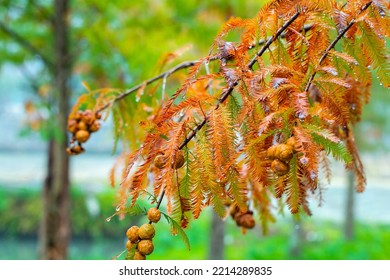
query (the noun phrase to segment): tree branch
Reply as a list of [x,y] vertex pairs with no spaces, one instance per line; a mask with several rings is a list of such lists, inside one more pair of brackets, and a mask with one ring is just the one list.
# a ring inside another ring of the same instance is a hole
[[[326,49],[319,60],[317,68],[319,67],[326,58],[331,50],[334,48],[337,43],[354,24],[356,19],[352,19],[348,24],[338,35],[331,43]],[[305,87],[305,92],[308,92],[312,82],[317,74],[317,70],[316,69],[310,77]],[[369,8],[369,7],[372,3],[372,1],[371,1],[367,3],[361,8],[359,15],[364,11]]]
[[[265,44],[254,57],[247,66],[251,70],[258,57],[262,56],[267,48],[282,34],[284,30],[296,20],[300,13],[298,10],[288,21],[283,24],[273,36],[269,38]],[[197,132],[207,123],[209,117],[205,117],[203,121],[193,129],[189,136],[185,139],[179,147],[180,150],[185,147],[187,143],[191,141],[191,139],[195,137]],[[227,88],[218,100],[215,106],[214,110],[218,109],[221,103],[222,103],[230,96],[234,89],[239,83],[237,80],[234,84]]]
[[45,7],[40,5],[34,0],[29,0],[28,4],[30,4],[36,8],[42,17],[43,16],[49,23],[53,24],[54,22],[54,18],[51,12]]
[[294,22],[299,15],[300,13],[298,10],[288,21],[284,23],[274,35],[267,40],[267,41],[263,46],[258,52],[256,56],[252,59],[248,66],[248,68],[252,69],[253,66],[256,62],[258,57],[262,56],[262,55],[269,47],[283,32],[286,28]]
[[[287,22],[283,24],[281,28],[271,37],[270,37],[262,48],[255,56],[247,66],[251,70],[258,57],[262,56],[265,51],[283,32],[299,15],[300,13],[298,10]],[[197,132],[201,130],[208,121],[210,116],[205,116],[202,122],[196,126],[180,145],[177,149],[181,150],[196,136]],[[222,103],[230,96],[234,89],[239,83],[237,80],[235,83],[226,89],[218,100],[215,105],[214,110],[217,110]],[[157,208],[159,208],[164,197],[165,193],[165,189],[164,188],[160,196],[157,204]],[[156,80],[157,77],[161,78],[165,76],[165,73],[164,73],[152,79]],[[139,89],[142,85],[137,86]]]
[[[125,91],[119,95],[114,99],[97,110],[97,112],[100,112],[111,106],[114,103],[124,98],[138,90],[145,85],[148,85],[156,81],[165,77],[168,77],[174,73],[180,70],[185,69],[194,65],[200,61],[198,59],[193,61],[189,61],[181,63],[174,67],[166,71],[135,86]],[[294,21],[299,14],[298,11],[294,16],[280,28],[275,35],[270,37],[266,40],[260,40],[258,43],[259,46],[264,45],[264,46],[252,60],[256,61],[257,57],[262,55],[264,52],[278,37],[285,38],[286,34],[282,34],[287,27]],[[312,29],[313,25],[307,25],[302,28],[301,32],[304,31],[308,31]],[[217,60],[219,57],[216,55],[208,59],[211,61]],[[253,61],[253,65],[249,64],[248,68],[252,69],[254,63]],[[253,47],[255,45],[250,45],[249,49]],[[227,98],[224,98],[223,102]]]
[[46,65],[50,68],[54,68],[54,65],[52,61],[44,55],[41,51],[20,35],[6,26],[7,25],[2,22],[0,22],[0,30],[1,30],[14,40],[25,49],[34,55],[38,55]]
[[138,90],[145,85],[148,85],[156,81],[165,77],[168,77],[174,73],[182,69],[184,69],[190,67],[194,65],[199,61],[195,60],[193,61],[184,62],[168,70],[167,71],[147,80],[125,91],[119,95],[114,99],[97,110],[97,112],[100,112],[112,105],[114,103],[124,98],[134,92]]

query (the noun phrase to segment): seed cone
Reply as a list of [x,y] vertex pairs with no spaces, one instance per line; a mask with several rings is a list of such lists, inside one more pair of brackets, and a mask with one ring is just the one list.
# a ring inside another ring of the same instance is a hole
[[289,145],[294,149],[295,149],[296,141],[295,137],[294,136],[290,137],[287,141],[286,144]]
[[90,133],[91,132],[95,132],[99,130],[101,126],[99,121],[97,120],[95,120],[91,125],[89,128]]
[[88,130],[88,126],[84,121],[80,121],[79,123],[78,121],[77,128],[79,130]]
[[289,170],[289,166],[280,160],[279,159],[275,159],[271,164],[271,168],[277,175],[281,176],[287,174]]
[[89,139],[90,135],[90,133],[88,131],[84,130],[81,130],[77,131],[77,132],[75,136],[76,140],[80,143],[84,143],[85,142]]
[[272,146],[268,148],[267,151],[267,157],[271,159],[274,159],[275,157],[276,152],[277,148],[277,146]]
[[154,246],[151,240],[141,240],[138,244],[137,248],[142,255],[148,255],[152,253],[154,249]]
[[280,144],[277,148],[277,158],[283,161],[289,162],[288,161],[292,159],[293,153],[293,149],[290,145],[284,144]]
[[154,166],[158,168],[159,169],[163,169],[165,164],[166,160],[164,156],[165,155],[160,154],[156,156],[154,160]]
[[255,224],[255,221],[252,214],[246,213],[237,217],[236,221],[237,225],[241,226],[245,228],[250,229],[254,228]]
[[139,227],[137,226],[133,226],[131,227],[127,230],[126,235],[129,240],[134,243],[138,241],[139,239]]
[[131,242],[129,239],[126,244],[126,247],[128,251],[131,251],[136,245],[136,244]]
[[134,254],[133,259],[134,260],[146,260],[146,256],[140,253],[140,252],[137,248]]
[[84,152],[85,151],[83,147],[80,145],[76,145],[72,147],[71,150],[72,152],[76,154],[80,154]]
[[139,237],[143,240],[149,240],[153,238],[155,234],[155,230],[153,226],[151,224],[147,223],[148,224],[143,224],[139,229],[139,233],[138,231]]
[[69,132],[74,133],[76,133],[78,129],[78,124],[76,120],[74,119],[72,119],[68,121],[68,127],[67,127]]
[[148,218],[151,222],[156,223],[160,220],[161,216],[161,212],[156,208],[153,208],[149,209],[147,214]]
[[176,155],[176,157],[174,167],[175,169],[179,169],[180,168],[184,165],[185,161],[184,155],[183,151],[179,151]]

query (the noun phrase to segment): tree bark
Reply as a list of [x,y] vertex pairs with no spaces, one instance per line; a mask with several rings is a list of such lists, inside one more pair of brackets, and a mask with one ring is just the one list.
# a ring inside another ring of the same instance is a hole
[[44,200],[43,207],[44,211],[40,237],[41,251],[41,259],[67,259],[67,249],[70,237],[70,224],[69,175],[69,158],[66,152],[67,140],[67,117],[69,110],[69,98],[70,92],[68,86],[71,68],[69,51],[67,15],[68,13],[68,0],[54,0],[54,7],[55,19],[53,24],[54,40],[54,70],[53,81],[56,92],[52,109],[53,117],[53,121],[55,128],[48,146],[47,175],[44,185],[43,200]]
[[354,172],[350,171],[349,171],[347,175],[347,185],[346,206],[345,212],[344,231],[344,238],[347,240],[353,240],[354,236],[354,227],[355,215],[354,211],[355,197],[354,184],[355,180],[355,176]]
[[209,253],[209,259],[212,260],[223,260],[224,258],[224,242],[225,228],[225,224],[223,220],[213,211],[212,215],[211,228],[210,236]]
[[291,236],[290,255],[292,259],[300,259],[302,256],[302,250],[305,242],[304,239],[305,239],[304,234],[303,226],[301,220],[298,220],[293,218],[293,232]]

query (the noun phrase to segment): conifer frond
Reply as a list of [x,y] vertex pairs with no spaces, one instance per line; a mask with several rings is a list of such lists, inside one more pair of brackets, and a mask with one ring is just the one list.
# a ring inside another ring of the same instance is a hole
[[330,166],[330,162],[328,158],[327,153],[324,151],[320,153],[320,161],[323,173],[328,184],[332,183],[331,182],[332,172]]
[[290,162],[290,168],[287,179],[285,193],[286,191],[286,203],[288,207],[292,214],[297,214],[299,210],[301,203],[300,204],[301,200],[300,182],[297,157],[296,159],[295,155]]
[[357,183],[355,188],[357,192],[363,192],[365,188],[366,184],[366,179],[363,164],[360,158],[355,142],[352,130],[348,130],[348,132],[346,140],[346,146],[349,152],[352,156],[352,160],[349,165],[346,166],[350,167],[353,170],[356,176],[356,179]]
[[190,250],[190,242],[186,233],[185,232],[178,223],[167,214],[166,214],[162,212],[162,213],[167,221],[171,226],[171,231],[173,235],[177,235],[177,233],[185,244],[188,250]]
[[306,123],[302,126],[306,129],[311,133],[317,134],[323,138],[335,143],[339,143],[341,140],[331,131],[321,126],[314,124]]
[[267,187],[265,187],[261,182],[256,182],[250,181],[251,189],[253,193],[253,201],[257,210],[258,208],[259,218],[261,225],[262,233],[267,234],[269,230],[269,223],[272,223],[276,221],[274,215],[272,214],[273,204],[272,206],[271,194]]
[[386,87],[390,87],[390,55],[385,46],[385,41],[376,34],[375,35],[375,31],[370,28],[367,23],[359,23],[359,28],[361,29],[362,33],[361,37],[362,41],[362,46],[364,51],[368,56],[372,65],[373,69],[375,69],[378,77],[381,83]]
[[[293,214],[310,214],[309,201],[311,194],[321,194],[319,167],[323,169],[326,179],[330,180],[331,173],[327,156],[331,155],[356,173],[356,191],[363,191],[366,183],[363,166],[356,147],[351,127],[361,119],[364,104],[369,101],[372,82],[372,73],[376,73],[385,87],[390,87],[390,54],[385,42],[390,37],[390,4],[383,0],[352,0],[344,4],[339,1],[275,0],[265,5],[253,19],[231,18],[216,36],[209,55],[194,61],[183,63],[125,92],[108,89],[92,92],[80,98],[70,116],[70,130],[74,130],[78,109],[95,107],[93,112],[112,112],[115,123],[114,132],[116,140],[124,140],[124,147],[135,151],[126,156],[119,192],[120,207],[130,198],[134,208],[139,195],[150,189],[158,209],[163,201],[167,206],[168,218],[174,233],[180,233],[187,245],[188,239],[180,230],[188,225],[191,213],[196,220],[204,208],[210,206],[224,219],[226,215],[226,205],[230,203],[244,212],[257,211],[263,231],[267,231],[267,223],[273,221],[271,194],[280,204],[285,203]],[[178,89],[166,100],[153,100],[154,108],[148,103],[127,102],[124,98],[137,90],[150,96],[154,93],[146,86],[158,80],[166,79],[177,70],[190,67],[186,78],[178,77]],[[130,143],[133,135],[140,135],[143,140],[138,150]],[[175,159],[184,151],[184,168],[175,168]],[[79,144],[74,132],[71,149]],[[164,157],[163,164],[156,164],[158,156]],[[115,165],[110,177],[114,186]],[[234,43],[227,40],[234,37]],[[130,125],[140,122],[140,126]]]
[[330,55],[337,57],[342,59],[348,63],[353,65],[357,65],[358,64],[357,60],[353,57],[347,54],[348,53],[343,53],[333,50],[329,51]]
[[312,137],[314,141],[322,146],[328,154],[332,154],[333,157],[338,160],[343,160],[346,164],[350,163],[352,159],[351,155],[348,151],[342,141],[336,143],[318,134],[313,133]]
[[246,212],[248,207],[247,202],[247,193],[246,178],[243,178],[240,173],[237,169],[238,168],[233,166],[229,168],[227,180],[228,178],[228,183],[229,181],[227,192],[234,202],[235,201],[241,212]]
[[307,117],[308,113],[309,105],[308,96],[306,92],[302,92],[296,93],[295,92],[291,94],[295,100],[294,104],[295,112],[296,116],[300,119],[303,119]]
[[345,88],[350,88],[351,86],[345,79],[334,77],[321,77],[317,76],[313,81],[317,86],[321,86],[324,83],[330,83],[332,84],[341,86]]
[[313,140],[311,133],[306,129],[299,125],[293,128],[293,133],[296,138],[296,150],[297,148],[299,159],[298,157],[299,162],[310,175],[309,175],[308,179],[312,181],[318,177],[318,161],[319,147]]

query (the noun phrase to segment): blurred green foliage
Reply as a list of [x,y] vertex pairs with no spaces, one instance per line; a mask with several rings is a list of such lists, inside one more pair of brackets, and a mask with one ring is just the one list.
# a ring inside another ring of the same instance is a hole
[[[97,193],[92,196],[81,191],[76,188],[72,188],[71,195],[71,226],[73,236],[77,238],[122,238],[129,224],[137,222],[137,217],[127,217],[123,220],[113,219],[108,223],[105,219],[113,214],[115,210],[114,201],[115,195],[115,191],[109,191]],[[42,198],[39,190],[32,190],[28,188],[15,190],[11,190],[4,188],[0,188],[0,235],[4,236],[35,237],[38,233],[40,220],[42,213]]]
[[[70,259],[109,259],[124,250],[126,241],[125,232],[128,226],[135,224],[139,225],[146,222],[146,217],[127,217],[121,221],[116,217],[107,222],[106,218],[113,214],[115,193],[111,191],[99,193],[92,197],[76,188],[72,190],[72,224],[73,236],[70,248]],[[359,223],[356,227],[356,238],[352,241],[345,241],[341,225],[333,222],[315,221],[307,219],[303,223],[304,241],[300,259],[390,259],[390,225]],[[0,259],[36,259],[37,247],[35,239],[39,226],[41,199],[39,192],[27,189],[11,191],[0,188],[0,245],[2,249],[0,253]],[[263,236],[258,229],[248,231],[244,236],[232,221],[228,218],[225,240],[225,259],[293,259],[290,253],[292,238],[292,224],[290,220],[279,221],[271,230],[269,235]],[[163,218],[156,226],[155,251],[148,259],[207,259],[208,252],[211,212],[207,210],[196,223],[191,223],[190,228],[186,230],[191,243],[191,251],[188,251],[179,236],[171,236],[170,227]],[[96,200],[99,211],[91,211],[90,201]]]

